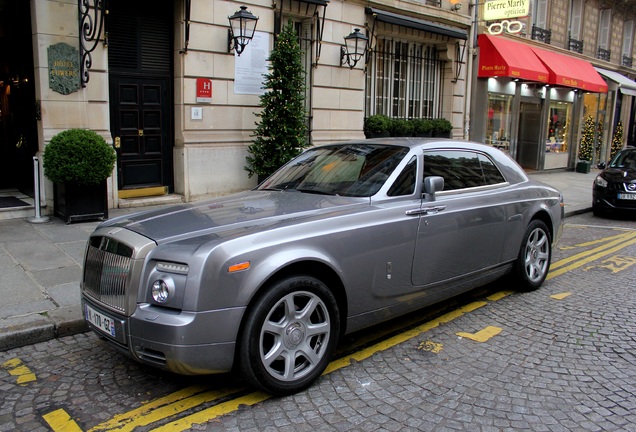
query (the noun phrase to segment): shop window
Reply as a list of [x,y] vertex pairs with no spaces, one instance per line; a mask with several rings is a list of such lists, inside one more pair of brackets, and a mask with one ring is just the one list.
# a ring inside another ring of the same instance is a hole
[[379,38],[371,56],[367,75],[366,98],[366,115],[383,114],[395,118],[432,118],[440,116],[440,100],[443,93],[443,70],[444,62],[439,60],[437,52],[434,46],[410,42]]
[[486,144],[499,148],[505,151],[509,151],[509,147],[512,115],[512,95],[508,95],[489,93],[488,98],[488,110],[486,136]]
[[548,124],[547,138],[545,146],[546,155],[544,165],[544,169],[564,168],[567,167],[569,156],[568,150],[569,150],[568,144],[570,140],[569,136],[572,110],[572,104],[569,102],[553,101],[550,104]]

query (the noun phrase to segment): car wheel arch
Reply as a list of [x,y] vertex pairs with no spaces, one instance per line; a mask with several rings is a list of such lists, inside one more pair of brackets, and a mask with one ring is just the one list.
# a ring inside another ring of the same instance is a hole
[[284,279],[295,276],[309,276],[318,279],[326,285],[335,297],[337,302],[340,314],[341,330],[341,334],[345,334],[348,303],[344,283],[335,269],[323,262],[313,259],[306,259],[289,263],[279,268],[262,281],[257,288],[253,290],[247,304],[239,329],[238,334],[242,334],[245,318],[249,314],[250,308],[256,304],[259,297],[264,295],[268,289],[278,282]]
[[542,210],[533,215],[533,217],[529,220],[528,224],[535,220],[539,220],[543,222],[547,227],[549,231],[550,241],[554,241],[556,233],[555,234],[555,229],[553,221],[549,214],[547,210]]

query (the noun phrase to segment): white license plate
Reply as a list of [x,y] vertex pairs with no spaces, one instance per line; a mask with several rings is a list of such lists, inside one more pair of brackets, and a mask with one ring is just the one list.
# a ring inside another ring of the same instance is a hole
[[636,194],[619,193],[618,195],[618,199],[627,200],[636,200]]
[[87,304],[85,304],[85,319],[96,327],[101,331],[113,337],[116,337],[115,320],[107,316],[102,313],[95,310]]

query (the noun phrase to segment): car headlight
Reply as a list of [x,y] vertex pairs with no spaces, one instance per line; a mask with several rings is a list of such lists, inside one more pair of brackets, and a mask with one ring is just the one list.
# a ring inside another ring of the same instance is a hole
[[608,186],[608,182],[603,178],[600,175],[596,177],[595,181],[595,185],[600,187],[605,188]]
[[152,286],[152,296],[155,301],[159,303],[166,303],[170,298],[171,294],[171,290],[168,282],[162,279],[159,279],[154,282]]

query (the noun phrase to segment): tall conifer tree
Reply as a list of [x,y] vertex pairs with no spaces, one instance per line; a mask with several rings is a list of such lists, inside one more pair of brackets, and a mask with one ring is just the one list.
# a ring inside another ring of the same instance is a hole
[[278,36],[269,58],[269,73],[265,75],[264,87],[267,91],[260,97],[262,111],[257,115],[260,119],[255,130],[253,143],[248,147],[249,154],[246,158],[247,164],[245,168],[251,177],[255,174],[261,177],[266,177],[295,156],[308,146],[305,105],[305,74],[302,63],[302,54],[295,29],[290,21]]

